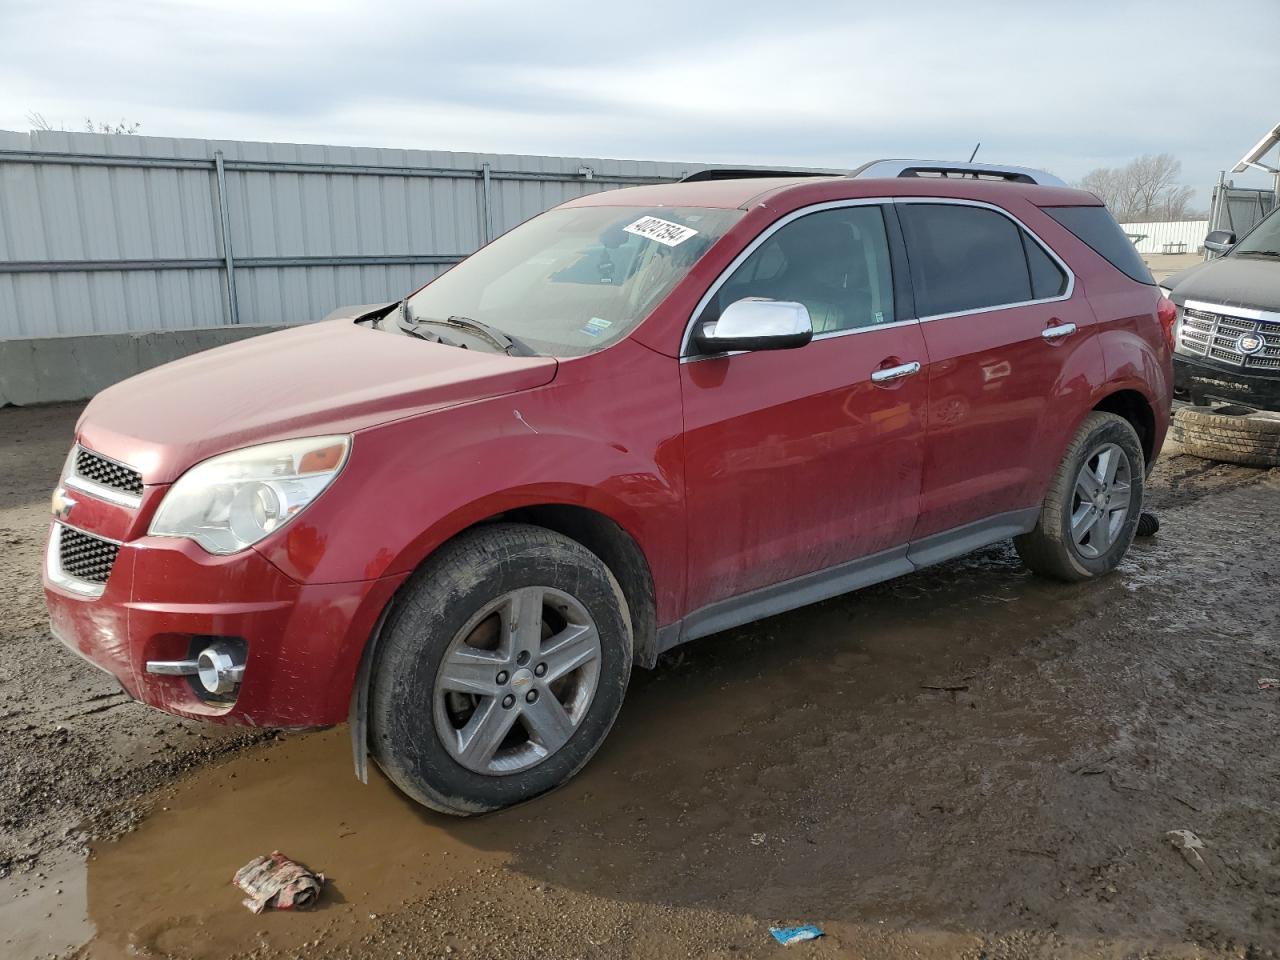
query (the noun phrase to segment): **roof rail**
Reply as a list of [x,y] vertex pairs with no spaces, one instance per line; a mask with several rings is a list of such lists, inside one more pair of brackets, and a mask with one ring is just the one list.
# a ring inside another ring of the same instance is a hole
[[679,182],[698,182],[731,179],[773,178],[796,177],[828,177],[843,175],[837,172],[823,172],[808,170],[734,168],[708,168],[684,175]]
[[945,178],[968,178],[1066,187],[1065,181],[1045,171],[1012,165],[928,160],[886,159],[867,163],[852,172],[849,176],[859,178],[938,177]]

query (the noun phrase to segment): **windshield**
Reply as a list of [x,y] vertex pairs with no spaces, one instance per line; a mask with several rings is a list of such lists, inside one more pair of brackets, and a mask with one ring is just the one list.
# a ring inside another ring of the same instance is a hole
[[1254,254],[1274,256],[1280,256],[1280,217],[1274,212],[1258,224],[1256,228],[1237,244],[1232,253],[1237,255],[1242,254]]
[[596,351],[626,335],[670,292],[704,253],[742,216],[742,211],[698,208],[585,207],[555,209],[524,223],[467,258],[408,299],[408,308],[415,321],[433,321],[461,317],[487,324],[549,355],[574,356]]

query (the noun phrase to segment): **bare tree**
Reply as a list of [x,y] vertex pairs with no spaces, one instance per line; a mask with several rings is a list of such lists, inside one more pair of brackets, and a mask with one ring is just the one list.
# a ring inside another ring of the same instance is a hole
[[[125,134],[132,135],[137,134],[142,124],[138,121],[130,121],[123,119],[116,123],[96,121],[86,116],[84,127],[84,132],[107,134]],[[52,124],[41,112],[28,112],[26,118],[33,131],[67,131],[68,127]]]
[[1194,189],[1178,183],[1181,175],[1181,162],[1168,153],[1139,156],[1123,167],[1094,169],[1080,180],[1077,186],[1095,193],[1121,222],[1178,220],[1189,218]]
[[141,122],[135,121],[128,121],[122,118],[119,122],[115,123],[96,121],[87,117],[85,121],[85,132],[109,134],[119,134],[136,135],[141,126]]
[[1170,187],[1166,191],[1162,200],[1162,215],[1154,219],[1172,221],[1198,218],[1196,214],[1191,207],[1194,191],[1192,187],[1183,185]]
[[[1169,154],[1164,153],[1157,155],[1145,155],[1136,159],[1126,168],[1130,187],[1130,213],[1140,220],[1152,220],[1167,212],[1171,193],[1177,193],[1184,189],[1177,184],[1181,171],[1181,163]],[[1186,206],[1186,197],[1181,206]]]
[[1084,176],[1077,184],[1079,188],[1093,192],[1117,216],[1124,203],[1122,187],[1122,168],[1096,168]]

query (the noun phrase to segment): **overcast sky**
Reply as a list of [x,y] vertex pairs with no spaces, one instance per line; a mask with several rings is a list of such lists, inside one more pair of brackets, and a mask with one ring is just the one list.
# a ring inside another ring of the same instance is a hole
[[[74,129],[84,118],[137,120],[152,135],[734,163],[770,163],[849,167],[875,157],[964,158],[981,139],[979,159],[1043,166],[1072,181],[1093,167],[1118,165],[1142,153],[1171,152],[1183,162],[1183,178],[1206,206],[1209,185],[1280,119],[1280,0],[1127,2],[1123,0],[989,3],[978,0],[764,4],[653,0],[640,3],[372,2],[361,5],[310,0],[0,0],[0,128],[26,131],[29,111]],[[1265,177],[1236,177],[1238,183],[1267,184]]]

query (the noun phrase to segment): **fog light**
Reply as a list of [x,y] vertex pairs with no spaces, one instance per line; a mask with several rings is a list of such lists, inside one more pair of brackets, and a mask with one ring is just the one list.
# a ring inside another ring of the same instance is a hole
[[236,660],[236,654],[229,649],[216,644],[205,649],[198,654],[196,662],[198,679],[207,692],[214,694],[226,694],[232,692],[241,682],[244,672],[244,662]]

